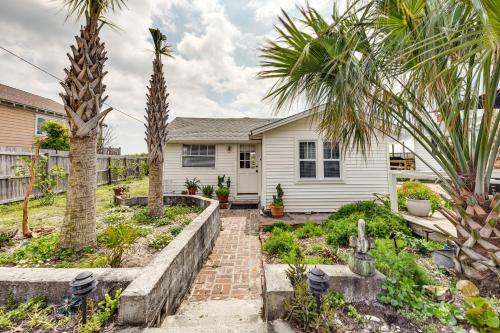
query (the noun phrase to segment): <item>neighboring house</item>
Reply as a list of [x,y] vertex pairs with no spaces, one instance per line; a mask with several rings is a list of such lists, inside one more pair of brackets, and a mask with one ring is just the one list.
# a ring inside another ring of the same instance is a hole
[[278,182],[283,186],[285,210],[289,212],[331,212],[348,202],[371,199],[373,193],[388,193],[389,154],[387,141],[383,138],[374,143],[366,159],[359,153],[348,150],[347,154],[342,154],[339,144],[324,141],[319,134],[308,110],[289,117],[281,119],[233,118],[228,119],[208,118],[191,118],[177,117],[169,124],[164,169],[166,184],[166,192],[180,194],[184,189],[185,178],[199,178],[202,185],[217,185],[217,175],[231,176],[231,199],[236,202],[254,202],[267,209],[271,203]]
[[50,99],[29,93],[15,88],[0,84],[0,146],[31,148],[34,142],[34,137],[42,135],[41,124],[48,119],[66,123],[66,114],[62,105]]

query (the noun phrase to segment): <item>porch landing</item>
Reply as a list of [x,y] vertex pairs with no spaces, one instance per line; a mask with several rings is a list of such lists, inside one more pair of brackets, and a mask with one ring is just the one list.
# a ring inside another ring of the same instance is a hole
[[[410,226],[415,233],[423,238],[427,238],[431,240],[440,241],[444,242],[448,237],[442,230],[448,233],[455,237],[457,236],[457,232],[455,226],[450,222],[440,213],[436,212],[430,217],[420,217],[401,212],[401,216],[407,221],[408,221]],[[438,229],[440,228],[443,230]]]

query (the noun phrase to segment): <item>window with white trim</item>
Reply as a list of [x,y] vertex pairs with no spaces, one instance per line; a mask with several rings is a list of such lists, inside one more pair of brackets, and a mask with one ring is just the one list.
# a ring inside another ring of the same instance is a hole
[[215,145],[205,144],[192,144],[188,145],[184,144],[182,150],[182,167],[208,167],[215,168]]
[[316,141],[299,141],[299,178],[316,178],[317,171],[316,160]]
[[45,134],[42,129],[42,125],[46,120],[46,118],[40,116],[36,116],[35,131],[35,135],[40,136],[44,135]]
[[332,142],[323,142],[323,160],[324,174],[324,178],[341,178],[341,168],[340,151],[340,147],[338,143]]

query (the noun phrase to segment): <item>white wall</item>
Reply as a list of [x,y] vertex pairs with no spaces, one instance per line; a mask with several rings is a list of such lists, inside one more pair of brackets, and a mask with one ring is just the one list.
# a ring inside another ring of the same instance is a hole
[[[284,198],[285,210],[289,212],[332,212],[346,203],[369,199],[373,198],[372,193],[388,194],[388,174],[389,170],[388,151],[388,141],[382,138],[378,144],[374,142],[371,152],[365,160],[360,153],[351,153],[343,158],[342,180],[326,180],[304,181],[298,179],[298,140],[314,138],[318,139],[319,135],[308,119],[303,119],[263,133],[263,154],[262,160],[263,166],[262,203],[268,207],[271,202],[277,184],[281,182],[284,192]],[[323,147],[319,139],[317,146],[319,148]],[[321,149],[317,152],[322,154]]]
[[[215,168],[186,167],[182,167],[182,144],[172,143],[168,143],[166,147],[164,167],[164,178],[165,190],[167,194],[179,194],[186,189],[184,185],[187,176],[190,179],[197,177],[201,182],[200,186],[209,185],[217,186],[217,176],[225,174],[226,180],[229,175],[231,179],[230,197],[233,198],[237,191],[236,163],[237,151],[237,144],[225,143],[227,144],[216,144],[216,149]],[[232,149],[228,152],[228,146]]]
[[[433,172],[422,160],[423,159],[424,160],[428,163],[435,169],[440,172],[442,172],[443,171],[441,167],[428,151],[424,149],[422,145],[418,142],[416,140],[414,144],[415,160],[415,167],[416,171],[425,172]],[[421,159],[419,157],[423,158]]]

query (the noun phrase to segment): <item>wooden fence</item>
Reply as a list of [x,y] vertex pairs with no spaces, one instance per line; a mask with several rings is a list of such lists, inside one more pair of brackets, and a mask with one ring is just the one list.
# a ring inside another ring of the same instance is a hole
[[[14,147],[0,147],[0,204],[23,200],[26,187],[29,175],[21,176],[17,176],[10,166],[18,164],[17,157],[26,156],[30,157],[33,153],[30,149]],[[141,161],[146,161],[146,157],[140,157],[124,155],[107,155],[97,154],[97,185],[110,184],[136,176],[142,171]],[[48,168],[55,166],[61,166],[69,173],[69,152],[65,151],[45,150],[41,149],[40,153],[48,157]],[[55,190],[56,193],[65,192],[67,184],[67,179],[60,180]],[[121,168],[123,172],[120,174],[112,171],[117,169],[116,167]],[[34,196],[40,195],[35,190]]]

